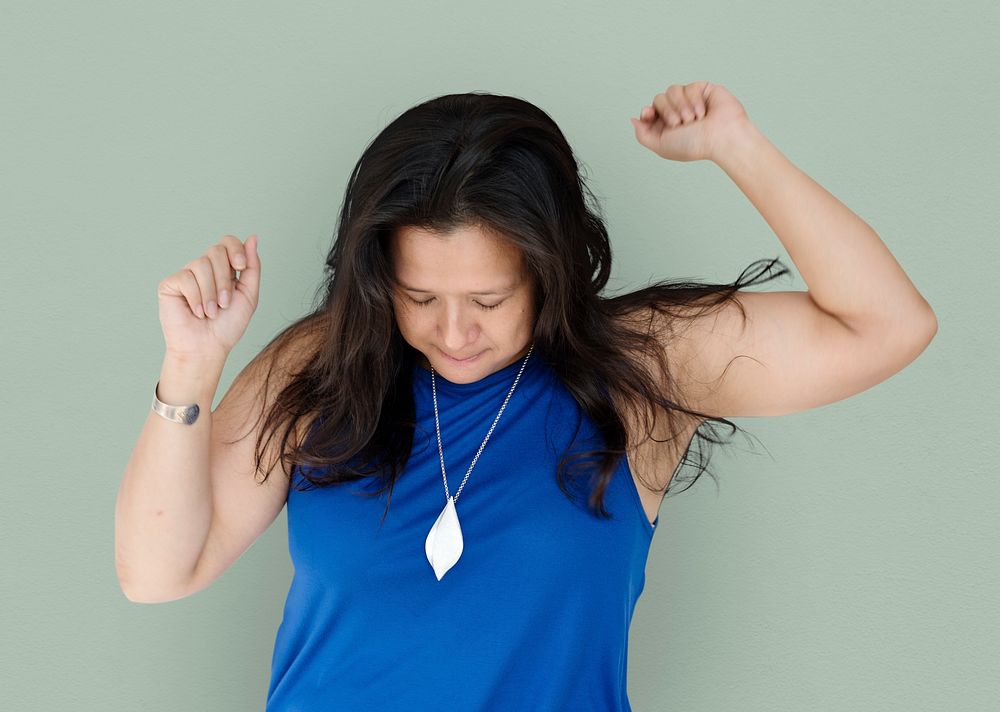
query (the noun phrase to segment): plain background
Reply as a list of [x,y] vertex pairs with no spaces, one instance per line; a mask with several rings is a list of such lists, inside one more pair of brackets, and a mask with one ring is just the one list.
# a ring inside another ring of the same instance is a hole
[[777,418],[737,419],[760,443],[739,439],[712,460],[720,485],[704,474],[695,488],[664,502],[630,636],[629,694],[635,710],[846,710],[987,710],[1000,706],[998,598],[997,351],[998,185],[998,5],[985,2],[639,2],[201,3],[185,2],[5,3],[0,24],[2,187],[4,514],[1,616],[3,707],[20,710],[262,710],[272,647],[291,573],[284,515],[210,589],[162,606],[130,603],[119,590],[114,569],[114,503],[123,470],[148,411],[164,348],[155,295],[157,283],[225,235],[259,234],[263,269],[261,306],[227,365],[215,404],[238,371],[282,327],[305,312],[318,280],[350,170],[367,143],[398,113],[435,95],[476,90],[518,95],[546,110],[566,133],[605,212],[615,252],[614,293],[669,276],[731,282],[752,260],[780,255],[796,276],[769,283],[772,290],[807,288],[777,238],[735,185],[713,163],[669,163],[638,144],[628,119],[670,84],[706,80],[726,85],[779,150],[873,226],[932,306],[940,322],[936,339],[913,364],[873,389],[836,404]]

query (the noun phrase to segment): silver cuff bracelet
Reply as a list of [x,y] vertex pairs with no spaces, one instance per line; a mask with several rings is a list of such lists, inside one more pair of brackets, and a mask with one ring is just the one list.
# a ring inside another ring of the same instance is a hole
[[190,425],[196,421],[199,415],[200,410],[198,405],[194,404],[182,406],[175,406],[166,404],[159,400],[157,393],[158,389],[158,381],[154,389],[154,396],[152,404],[152,410],[166,419],[175,422]]

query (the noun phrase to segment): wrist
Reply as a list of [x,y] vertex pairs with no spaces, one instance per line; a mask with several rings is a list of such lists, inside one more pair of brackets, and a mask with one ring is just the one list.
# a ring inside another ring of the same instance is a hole
[[159,378],[159,398],[162,402],[172,405],[184,405],[197,403],[203,408],[210,408],[220,381],[225,362],[223,358],[193,358],[189,356],[179,356],[168,352],[163,361]]
[[766,138],[748,118],[743,118],[732,123],[722,132],[717,136],[710,150],[710,160],[727,172],[730,166],[746,160],[749,155],[754,153],[759,147],[767,142]]
[[217,365],[223,367],[229,355],[222,351],[211,353],[195,353],[174,351],[167,349],[164,354],[164,363],[170,362],[172,364],[182,368],[195,370],[209,368]]

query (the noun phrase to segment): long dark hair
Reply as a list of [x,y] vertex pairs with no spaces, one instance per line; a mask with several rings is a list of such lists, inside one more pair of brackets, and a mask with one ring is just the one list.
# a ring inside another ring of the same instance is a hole
[[[608,517],[603,494],[629,444],[623,409],[630,408],[654,440],[654,424],[665,415],[667,439],[678,439],[682,422],[698,424],[689,442],[675,442],[682,464],[696,465],[686,490],[708,469],[709,457],[699,444],[697,460],[690,457],[695,440],[712,444],[726,443],[714,431],[722,424],[733,434],[739,428],[726,418],[689,409],[674,383],[660,339],[682,319],[698,317],[733,300],[737,290],[789,273],[787,266],[764,278],[780,260],[758,260],[728,285],[664,279],[632,293],[602,297],[611,269],[612,250],[600,208],[582,176],[570,146],[552,118],[533,104],[515,97],[476,92],[440,96],[406,110],[379,133],[365,149],[350,176],[321,285],[310,313],[284,328],[260,353],[270,364],[294,362],[277,353],[292,348],[296,362],[269,409],[257,440],[255,463],[265,480],[274,466],[260,467],[266,445],[284,427],[278,455],[288,478],[295,464],[312,487],[324,487],[374,476],[381,481],[376,496],[388,491],[384,520],[395,484],[409,457],[416,423],[410,380],[416,352],[402,337],[395,320],[392,297],[395,281],[390,248],[395,231],[407,226],[445,234],[458,227],[474,226],[501,237],[521,250],[536,293],[532,358],[544,359],[603,435],[606,448],[562,456],[556,474],[561,491],[573,500],[566,478],[576,476],[570,463],[599,456],[588,503],[598,515]],[[667,484],[642,482],[665,495],[681,479],[679,466]]]

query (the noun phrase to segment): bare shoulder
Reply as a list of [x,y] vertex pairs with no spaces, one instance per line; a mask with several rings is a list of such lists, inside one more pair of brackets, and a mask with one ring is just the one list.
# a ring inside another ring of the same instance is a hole
[[[186,594],[190,595],[210,585],[242,555],[274,521],[286,502],[290,482],[277,456],[283,433],[281,427],[263,442],[261,468],[266,470],[267,477],[261,483],[256,462],[256,448],[266,416],[275,402],[275,398],[298,372],[307,365],[315,353],[320,337],[316,331],[304,329],[288,337],[287,342],[273,343],[255,356],[237,375],[212,414],[210,465],[213,515],[207,538]],[[300,419],[291,437],[296,444],[302,441],[307,423]]]

